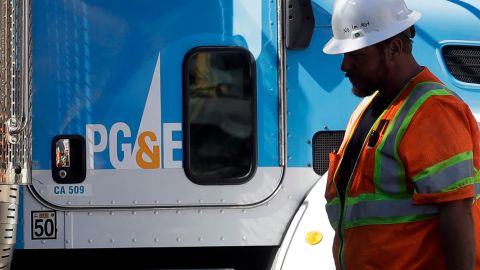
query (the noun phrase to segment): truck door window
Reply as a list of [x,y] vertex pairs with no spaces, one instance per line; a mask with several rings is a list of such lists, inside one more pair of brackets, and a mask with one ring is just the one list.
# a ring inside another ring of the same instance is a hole
[[185,171],[190,180],[198,184],[211,185],[238,184],[246,182],[253,176],[256,166],[256,75],[255,61],[253,57],[246,49],[235,47],[197,47],[190,51],[184,59],[183,72],[184,136],[184,165]]

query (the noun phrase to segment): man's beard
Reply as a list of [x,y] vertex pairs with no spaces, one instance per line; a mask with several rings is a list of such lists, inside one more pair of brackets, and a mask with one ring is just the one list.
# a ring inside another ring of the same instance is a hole
[[374,87],[364,88],[365,89],[360,89],[354,86],[352,86],[352,92],[355,96],[363,98],[364,97],[366,97],[371,95],[379,88]]
[[[389,69],[387,66],[385,56],[382,54],[380,61],[376,69],[372,75],[379,75],[377,76],[371,76],[372,80],[361,80],[360,85],[355,86],[352,81],[352,92],[355,96],[360,97],[366,97],[372,95],[375,91],[380,90],[381,86],[384,82],[383,80],[387,77],[386,74],[390,74]],[[357,76],[352,76],[358,80],[359,80]]]

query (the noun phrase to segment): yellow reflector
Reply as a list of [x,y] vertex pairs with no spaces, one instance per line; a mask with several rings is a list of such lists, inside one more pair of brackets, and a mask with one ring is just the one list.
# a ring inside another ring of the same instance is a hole
[[321,232],[315,231],[310,231],[312,232],[308,232],[305,238],[306,242],[312,245],[315,245],[321,242],[323,238],[323,236]]

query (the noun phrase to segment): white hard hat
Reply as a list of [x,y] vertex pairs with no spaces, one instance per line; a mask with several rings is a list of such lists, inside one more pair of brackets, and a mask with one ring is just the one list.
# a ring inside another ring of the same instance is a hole
[[333,10],[332,21],[333,38],[324,46],[323,51],[328,54],[341,54],[357,50],[380,42],[396,35],[408,29],[420,19],[421,15],[419,12],[408,9],[404,0],[336,0]]

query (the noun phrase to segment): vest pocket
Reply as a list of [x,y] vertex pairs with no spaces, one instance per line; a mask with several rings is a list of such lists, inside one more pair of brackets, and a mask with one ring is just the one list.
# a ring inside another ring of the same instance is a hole
[[325,197],[328,201],[329,200],[335,197],[336,197],[336,191],[335,187],[334,178],[335,171],[336,171],[340,161],[341,156],[337,153],[331,152],[329,155],[329,164],[327,182],[325,193]]
[[373,179],[375,167],[375,156],[376,148],[370,147],[366,147],[364,151],[362,160],[363,164],[360,164],[359,169],[360,167],[362,171],[361,174],[362,175],[364,179],[366,179],[373,184]]
[[365,147],[361,153],[359,158],[357,162],[356,169],[350,181],[348,191],[348,197],[356,197],[362,194],[367,193],[374,193],[376,189],[374,183],[373,178],[375,167],[374,159],[375,157],[376,148]]

